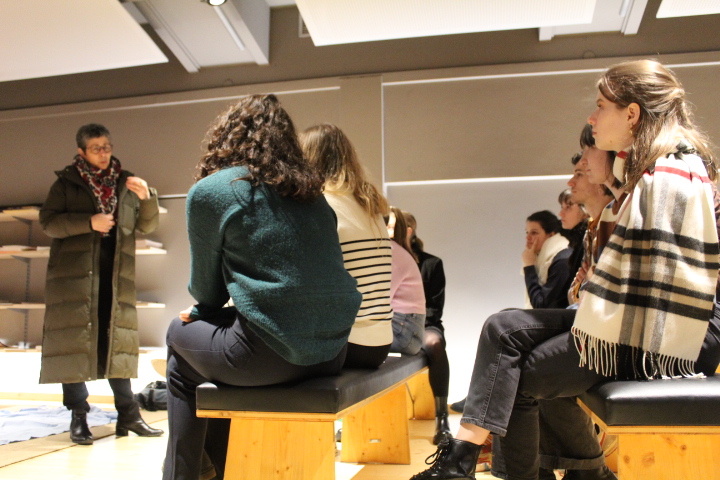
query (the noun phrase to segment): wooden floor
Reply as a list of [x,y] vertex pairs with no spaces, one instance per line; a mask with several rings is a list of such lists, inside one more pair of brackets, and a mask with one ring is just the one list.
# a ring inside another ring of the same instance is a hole
[[[63,448],[0,468],[0,480],[116,480],[161,479],[161,464],[165,455],[166,437],[149,438],[139,437],[131,433],[129,437],[116,437],[112,435],[96,440],[93,446],[81,446],[73,445],[63,438]],[[412,461],[412,465],[361,465],[336,462],[336,480],[404,480],[427,468],[423,460],[436,450],[430,441],[434,428],[434,420],[412,420],[410,425]],[[155,428],[161,428],[167,431],[167,420],[151,423]],[[451,424],[456,430],[460,415],[451,415]],[[478,479],[489,479],[494,478],[488,473],[477,474]],[[0,446],[0,460],[3,455],[3,448],[9,446]],[[22,442],[12,445],[19,447]]]

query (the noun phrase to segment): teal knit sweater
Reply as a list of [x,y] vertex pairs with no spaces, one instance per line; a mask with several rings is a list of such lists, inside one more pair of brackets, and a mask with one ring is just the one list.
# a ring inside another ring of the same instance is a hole
[[300,203],[280,195],[264,184],[254,188],[248,181],[237,179],[247,174],[245,167],[232,167],[217,172],[199,181],[190,189],[187,200],[187,222],[190,242],[191,268],[189,291],[198,303],[191,314],[192,319],[209,319],[223,315],[222,308],[231,297],[238,312],[247,319],[249,327],[285,359],[294,364],[309,365],[332,360],[346,343],[362,299],[353,277],[345,270],[333,211],[322,197],[311,203]]

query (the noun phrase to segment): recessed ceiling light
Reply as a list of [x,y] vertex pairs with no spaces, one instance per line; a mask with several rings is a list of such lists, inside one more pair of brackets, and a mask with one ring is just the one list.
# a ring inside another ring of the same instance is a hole
[[207,3],[212,6],[218,6],[223,4],[227,1],[225,0],[207,0]]

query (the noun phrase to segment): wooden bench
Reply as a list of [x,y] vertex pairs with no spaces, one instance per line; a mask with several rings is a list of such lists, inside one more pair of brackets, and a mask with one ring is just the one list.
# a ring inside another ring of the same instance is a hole
[[197,416],[202,417],[231,419],[230,435],[225,475],[226,480],[263,479],[331,480],[335,478],[335,443],[334,421],[343,419],[341,462],[410,464],[410,457],[406,382],[415,376],[427,370],[427,361],[424,355],[409,357],[390,357],[378,370],[345,369],[339,376],[316,378],[294,384],[286,384],[263,387],[237,387],[205,383],[197,388]]
[[612,381],[597,385],[579,397],[579,403],[608,434],[618,435],[618,475],[620,480],[691,480],[720,480],[720,375],[703,379],[682,379],[643,381]]

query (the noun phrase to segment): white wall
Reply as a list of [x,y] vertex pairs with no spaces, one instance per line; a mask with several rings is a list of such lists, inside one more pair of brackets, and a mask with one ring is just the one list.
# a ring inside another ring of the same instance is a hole
[[417,235],[425,242],[426,251],[440,257],[443,261],[447,279],[445,312],[443,316],[451,371],[450,401],[458,400],[465,396],[472,371],[480,330],[487,317],[505,308],[517,307],[522,308],[524,304],[524,280],[521,274],[521,255],[525,242],[525,220],[532,212],[547,209],[557,213],[558,209],[557,196],[565,187],[566,178],[552,178],[534,180],[420,185],[392,185],[388,187],[388,198],[392,204],[414,214],[418,222]]

